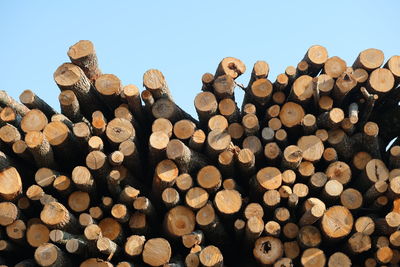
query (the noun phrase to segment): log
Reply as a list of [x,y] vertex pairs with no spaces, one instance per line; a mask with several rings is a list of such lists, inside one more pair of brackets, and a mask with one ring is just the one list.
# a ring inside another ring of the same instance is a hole
[[30,109],[38,109],[42,111],[47,117],[48,118],[52,118],[50,117],[57,113],[56,111],[43,100],[33,92],[30,90],[25,90],[20,94],[19,98],[22,104],[23,104]]
[[120,79],[116,76],[112,74],[102,74],[97,77],[95,81],[95,87],[98,94],[103,101],[111,110],[115,109],[120,103],[120,96],[122,89],[122,85]]
[[22,181],[19,173],[17,169],[13,167],[10,167],[0,170],[0,196],[3,200],[8,201],[12,201],[18,198],[22,193]]
[[34,257],[37,264],[44,267],[50,266],[59,267],[63,267],[67,266],[71,264],[69,259],[68,258],[62,250],[55,245],[50,243],[44,243],[35,250]]
[[228,75],[234,79],[238,77],[246,71],[246,67],[244,63],[238,59],[236,58],[230,57],[226,57],[220,62],[218,66],[215,74],[214,77],[218,77],[222,75]]
[[346,69],[346,62],[342,59],[339,57],[336,56],[328,58],[324,65],[323,72],[333,78],[338,78]]
[[197,183],[203,188],[210,193],[214,193],[221,187],[222,181],[222,177],[220,171],[215,167],[211,165],[208,165],[203,167],[198,171],[197,176]]
[[309,72],[314,76],[318,74],[327,60],[328,58],[328,53],[325,47],[318,45],[312,45],[307,51],[306,55],[305,55],[303,60],[304,60],[308,63],[309,67]]
[[222,75],[215,78],[215,79],[213,83],[214,93],[217,100],[221,100],[225,98],[230,98],[234,99],[234,89],[236,85],[234,79],[229,75]]
[[326,211],[322,218],[321,225],[322,230],[325,236],[330,240],[337,240],[345,237],[350,233],[353,226],[353,217],[350,212],[346,207],[342,206],[333,206],[326,210]]
[[171,100],[173,100],[171,93],[169,89],[166,81],[161,71],[154,69],[150,69],[145,72],[143,76],[143,86],[151,93],[155,100],[157,100],[161,98],[167,98]]
[[384,59],[384,55],[382,51],[377,49],[371,48],[361,51],[352,66],[354,70],[355,69],[360,68],[364,69],[368,72],[371,72],[376,69],[380,67],[383,63]]
[[223,256],[221,252],[218,247],[210,245],[206,247],[200,252],[199,257],[200,262],[202,266],[211,267],[222,267],[223,265]]
[[305,115],[304,109],[299,105],[293,102],[286,102],[282,107],[279,116],[279,118],[284,126],[288,128],[291,128],[295,126],[300,125],[302,120]]
[[3,90],[0,90],[0,103],[2,106],[6,106],[10,107],[14,110],[22,117],[23,117],[31,110],[25,106],[25,105],[18,102],[10,96]]
[[188,207],[178,205],[167,212],[164,219],[164,227],[167,234],[173,238],[178,238],[190,233],[194,231],[195,225],[195,216],[193,212]]
[[92,113],[96,110],[101,110],[103,106],[100,101],[93,86],[81,68],[74,64],[69,63],[65,63],[58,67],[53,76],[56,83],[61,91],[68,90],[72,90],[75,94],[78,99],[82,112],[85,117],[89,118]]
[[70,47],[67,54],[71,61],[73,63],[81,68],[90,81],[94,81],[102,74],[100,68],[99,70],[97,55],[94,46],[92,42],[88,40],[81,40]]
[[272,237],[266,236],[268,237],[262,237],[257,239],[254,246],[253,253],[254,256],[258,263],[262,266],[267,266],[272,264],[277,260],[283,256],[283,245],[281,241],[279,239]]
[[303,267],[321,267],[325,266],[326,262],[326,258],[325,254],[321,249],[317,248],[309,248],[304,251],[301,257],[300,261]]

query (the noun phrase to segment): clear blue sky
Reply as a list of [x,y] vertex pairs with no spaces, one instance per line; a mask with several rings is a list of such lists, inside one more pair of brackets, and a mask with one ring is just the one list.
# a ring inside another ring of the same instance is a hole
[[[0,89],[6,90],[16,99],[24,89],[31,89],[59,111],[58,97],[59,91],[53,80],[53,73],[59,65],[68,60],[67,53],[69,46],[82,39],[94,41],[102,72],[116,74],[124,84],[132,83],[142,87],[142,75],[147,69],[156,68],[163,72],[176,101],[181,107],[194,114],[193,99],[200,90],[202,73],[214,72],[220,60],[227,56],[233,56],[243,60],[249,71],[238,80],[246,85],[254,62],[258,60],[266,60],[269,64],[271,81],[288,66],[297,64],[311,45],[320,44],[327,48],[330,56],[341,56],[350,66],[361,50],[372,47],[383,50],[386,58],[400,53],[400,38],[399,21],[400,1],[233,1],[49,1],[4,1],[0,1]],[[237,88],[239,106],[242,98]]]

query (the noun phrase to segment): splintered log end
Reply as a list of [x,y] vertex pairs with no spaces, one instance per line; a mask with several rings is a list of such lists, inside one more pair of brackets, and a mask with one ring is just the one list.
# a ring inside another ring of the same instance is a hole
[[218,67],[214,76],[218,77],[222,75],[228,75],[234,79],[238,77],[246,71],[246,67],[244,63],[240,60],[236,58],[232,57],[226,57],[219,63]]

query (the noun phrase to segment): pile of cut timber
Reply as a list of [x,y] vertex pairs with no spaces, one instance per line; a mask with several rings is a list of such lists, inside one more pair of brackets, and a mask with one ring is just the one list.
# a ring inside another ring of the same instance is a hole
[[[350,68],[339,56],[329,57],[326,48],[317,45],[311,46],[296,67],[290,66],[272,82],[268,79],[269,67],[265,60],[254,63],[249,84],[245,87],[234,80],[247,70],[243,62],[233,57],[224,58],[217,67],[215,74],[207,73],[202,76],[202,88],[193,101],[199,118],[193,118],[176,104],[162,72],[153,68],[143,75],[143,92],[134,85],[122,85],[117,76],[100,72],[93,44],[89,41],[80,41],[69,48],[68,53],[71,63],[64,63],[54,73],[54,79],[61,91],[59,98],[61,113],[56,111],[30,90],[23,91],[18,102],[0,90],[0,140],[0,262],[1,266],[79,266],[83,267],[106,266],[130,267],[135,266],[276,266],[344,267],[351,266],[399,266],[400,256],[400,140],[393,141],[400,132],[400,56],[393,56],[385,62],[383,52],[374,48],[362,51]],[[236,86],[246,91],[240,108],[235,101],[234,92]]]

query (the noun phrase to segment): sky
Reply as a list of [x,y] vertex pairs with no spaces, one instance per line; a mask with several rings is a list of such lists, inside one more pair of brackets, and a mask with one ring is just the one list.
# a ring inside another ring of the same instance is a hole
[[[135,84],[142,90],[142,78],[145,71],[155,67],[163,72],[176,103],[191,114],[195,114],[193,99],[201,90],[201,76],[207,72],[214,73],[218,64],[224,57],[231,56],[241,59],[246,65],[247,72],[237,79],[239,83],[247,84],[253,64],[258,60],[266,60],[271,68],[269,78],[271,82],[290,65],[296,66],[311,45],[317,44],[325,46],[330,56],[340,56],[350,67],[360,51],[369,48],[379,48],[385,53],[385,62],[391,55],[400,55],[400,37],[399,22],[400,1],[341,1],[183,1],[50,1],[12,1],[0,0],[0,90],[5,90],[17,100],[23,90],[30,89],[52,106],[59,110],[58,96],[60,92],[53,79],[53,74],[59,65],[70,60],[67,55],[68,48],[79,40],[90,40],[94,43],[102,73],[116,74],[124,84]],[[236,100],[240,107],[243,94],[240,88],[235,88]]]

